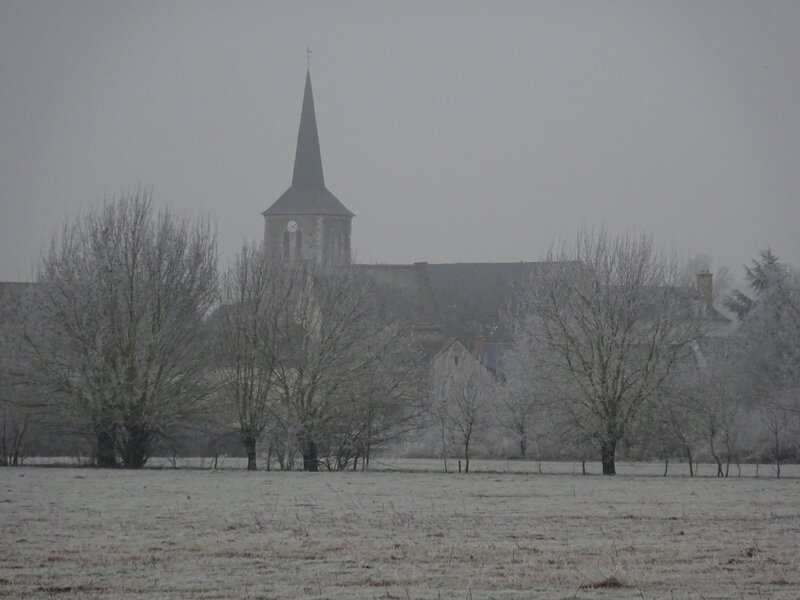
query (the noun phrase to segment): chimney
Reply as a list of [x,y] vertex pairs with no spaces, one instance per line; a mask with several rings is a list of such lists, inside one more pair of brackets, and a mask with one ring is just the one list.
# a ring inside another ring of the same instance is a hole
[[713,274],[707,271],[703,271],[696,274],[696,283],[699,294],[704,306],[706,309],[713,308]]
[[480,332],[474,332],[474,352],[475,356],[480,356],[484,348],[485,340],[485,336]]

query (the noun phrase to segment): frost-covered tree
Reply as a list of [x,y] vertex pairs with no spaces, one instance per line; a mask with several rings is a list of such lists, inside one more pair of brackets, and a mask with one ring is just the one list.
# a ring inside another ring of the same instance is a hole
[[208,363],[202,323],[217,297],[215,236],[207,220],[194,222],[165,211],[153,211],[151,192],[136,191],[96,206],[76,221],[66,224],[42,258],[30,306],[26,306],[19,350],[28,383],[51,402],[49,408],[70,424],[94,437],[98,465],[142,468],[158,441],[201,409],[211,390],[205,377]]
[[782,289],[786,280],[787,274],[786,267],[780,263],[779,259],[769,248],[761,251],[758,258],[752,260],[752,265],[744,267],[746,280],[750,288],[750,295],[735,289],[724,301],[725,306],[743,320],[756,308],[761,300],[762,311],[767,310],[774,315],[774,311],[781,303]]
[[278,393],[275,374],[280,354],[279,349],[282,329],[278,320],[286,314],[287,304],[293,301],[294,293],[292,287],[299,279],[286,271],[294,267],[282,263],[279,256],[268,255],[263,246],[246,244],[241,249],[223,278],[222,305],[213,318],[214,337],[217,341],[216,368],[221,385],[219,390],[221,419],[231,423],[239,433],[246,452],[248,470],[257,470],[257,442],[272,421],[276,419]]
[[338,398],[338,417],[334,421],[337,425],[329,432],[331,444],[330,459],[327,464],[329,469],[341,470],[352,464],[355,469],[361,459],[362,470],[368,468],[373,449],[420,427],[419,418],[422,412],[420,383],[423,366],[420,359],[420,351],[411,334],[391,324],[382,324],[378,321],[373,321],[374,332],[369,332],[361,342],[362,359],[359,368],[351,371],[351,375],[341,388]]
[[740,326],[734,338],[737,350],[736,367],[743,380],[741,387],[747,405],[761,415],[762,431],[765,440],[762,444],[778,469],[783,456],[792,454],[792,446],[797,447],[792,436],[800,410],[800,272],[782,263],[771,250],[766,249],[744,270],[749,289],[746,293],[737,290],[727,298],[726,305],[740,318]]
[[14,378],[15,361],[17,356],[14,334],[15,317],[13,307],[24,302],[28,292],[27,286],[18,286],[20,289],[4,294],[0,291],[0,466],[16,466],[21,464],[25,454],[25,447],[31,422],[41,411],[37,410],[35,399],[30,397]]
[[[353,456],[367,457],[370,448],[381,440],[390,427],[388,422],[380,422],[384,416],[395,424],[405,420],[407,388],[414,380],[405,367],[401,349],[407,347],[397,329],[380,319],[377,300],[370,283],[355,267],[328,267],[300,261],[289,263],[275,274],[281,281],[281,289],[287,290],[288,299],[271,318],[275,328],[276,343],[273,347],[273,375],[284,426],[291,432],[302,455],[304,470],[315,471],[321,466],[331,466],[328,458],[345,449]],[[335,460],[338,469],[345,463]]]
[[557,388],[553,383],[546,358],[535,344],[535,340],[519,335],[513,347],[505,356],[502,364],[503,382],[500,392],[501,403],[498,424],[513,436],[516,448],[521,458],[529,458],[534,448],[540,456],[544,449],[554,455],[559,449],[559,440],[554,439],[558,428],[553,408],[557,401]]
[[286,260],[279,254],[270,254],[262,247],[245,245],[225,277],[223,303],[214,318],[218,352],[216,372],[221,382],[220,393],[222,415],[240,434],[248,456],[248,468],[255,470],[257,441],[267,431],[270,453],[274,450],[282,468],[289,468],[294,447],[302,454],[304,470],[341,470],[360,461],[366,468],[372,448],[410,427],[418,410],[414,406],[418,382],[416,348],[407,333],[379,318],[377,301],[369,281],[355,268],[317,265],[306,261]]
[[442,450],[446,470],[446,456],[450,447],[458,448],[465,462],[465,472],[469,472],[472,450],[478,436],[487,432],[497,424],[498,400],[500,394],[499,385],[489,371],[460,345],[455,344],[439,356],[432,368],[429,392],[430,411],[433,415],[441,436]]
[[749,295],[737,290],[726,299],[727,306],[739,316],[741,324],[736,337],[739,348],[740,368],[748,373],[754,386],[753,393],[766,393],[786,409],[792,410],[800,408],[797,402],[800,389],[800,272],[783,264],[770,250],[763,250],[751,266],[745,268],[749,289]]
[[603,231],[597,233],[581,230],[575,244],[552,250],[546,258],[554,265],[540,274],[522,293],[518,330],[541,347],[560,386],[561,416],[594,440],[600,451],[604,474],[615,475],[615,459],[617,446],[640,411],[660,390],[675,364],[690,353],[690,344],[704,333],[692,293],[678,286],[681,264],[657,250],[651,238],[644,235],[613,237]]

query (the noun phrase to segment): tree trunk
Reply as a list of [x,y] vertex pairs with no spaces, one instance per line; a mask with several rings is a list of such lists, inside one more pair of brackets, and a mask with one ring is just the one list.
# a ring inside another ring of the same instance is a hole
[[721,458],[717,453],[715,449],[713,441],[713,436],[710,439],[710,451],[714,460],[715,460],[717,467],[717,472],[716,477],[723,477],[723,470]]
[[257,471],[257,456],[256,451],[257,439],[255,435],[249,434],[244,434],[242,437],[246,452],[247,458],[247,471]]
[[690,474],[690,477],[694,477],[694,467],[692,454],[691,450],[688,445],[687,447],[686,445],[686,451],[687,455]]
[[311,439],[310,435],[306,434],[303,445],[303,470],[310,472],[317,472],[319,468],[318,452],[317,447],[313,439]]
[[601,450],[602,468],[603,475],[616,475],[615,464],[615,459],[616,439],[602,442]]
[[281,445],[276,449],[277,453],[277,457],[280,471],[288,470],[287,465],[285,446]]
[[138,423],[125,425],[125,438],[121,452],[122,463],[124,468],[133,469],[139,469],[143,468],[148,459],[149,455],[151,435],[147,427]]
[[97,450],[97,466],[103,468],[112,468],[117,467],[116,453],[113,434],[107,430],[101,430],[96,432]]
[[468,441],[465,445],[464,453],[465,459],[465,468],[464,472],[467,473],[469,472],[469,460],[470,462],[469,453],[469,443]]
[[776,467],[776,477],[780,478],[781,474],[780,451],[780,441],[779,432],[776,420],[773,432],[774,434],[774,455]]

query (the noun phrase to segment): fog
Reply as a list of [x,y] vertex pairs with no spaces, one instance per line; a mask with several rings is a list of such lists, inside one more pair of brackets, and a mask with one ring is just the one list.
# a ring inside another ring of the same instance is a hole
[[681,254],[709,253],[717,265],[741,266],[767,245],[785,261],[800,266],[800,109],[800,3],[792,2],[509,2],[505,3],[247,2],[0,2],[0,280],[29,280],[41,249],[63,222],[100,199],[143,184],[172,209],[207,215],[216,223],[223,260],[230,258],[244,239],[260,239],[264,228],[260,214],[289,186],[309,49],[326,186],[353,212],[353,247],[359,262],[535,261],[558,238],[570,238],[582,223],[616,231],[646,231]]

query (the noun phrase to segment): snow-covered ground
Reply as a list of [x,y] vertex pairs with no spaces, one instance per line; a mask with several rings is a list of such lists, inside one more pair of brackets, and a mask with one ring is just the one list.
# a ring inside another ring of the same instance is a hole
[[239,470],[176,470],[114,471],[87,469],[22,467],[0,470],[0,597],[149,598],[425,598],[597,598],[678,599],[745,598],[800,599],[800,479],[663,477],[622,474],[614,478],[565,474],[474,473],[467,475],[404,471],[357,473],[248,472]]

